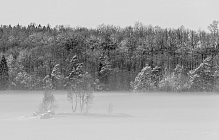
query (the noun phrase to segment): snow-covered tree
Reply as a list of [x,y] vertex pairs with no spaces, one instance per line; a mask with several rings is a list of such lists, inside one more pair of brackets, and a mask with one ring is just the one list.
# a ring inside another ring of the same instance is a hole
[[190,89],[194,91],[213,91],[214,84],[215,78],[215,73],[214,66],[212,61],[212,57],[207,57],[197,68],[191,71],[190,70],[190,75],[191,85]]
[[144,91],[151,90],[155,88],[154,82],[152,78],[152,68],[148,65],[146,65],[138,74],[136,77],[134,82],[130,84],[133,84],[131,85],[133,89],[133,91]]

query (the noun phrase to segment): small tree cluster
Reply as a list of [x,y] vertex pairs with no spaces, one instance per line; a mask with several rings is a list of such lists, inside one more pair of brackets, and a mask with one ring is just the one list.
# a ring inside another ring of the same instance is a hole
[[[148,65],[141,70],[135,79],[135,80],[132,84],[134,92],[135,91],[145,91],[149,90],[166,91],[172,91],[176,92],[185,91],[218,91],[219,76],[218,71],[219,68],[217,64],[214,64],[218,62],[214,60],[213,60],[212,56],[208,56],[196,69],[192,70],[191,69],[188,73],[184,72],[187,71],[181,65],[177,65],[173,72],[171,73],[165,73],[159,81],[158,78],[154,78],[153,70]],[[154,84],[158,81],[158,86],[154,86],[157,84]]]
[[93,79],[90,74],[83,69],[83,63],[79,63],[77,56],[74,56],[70,62],[70,66],[69,70],[70,74],[65,78],[68,80],[66,85],[67,87],[67,97],[68,101],[72,104],[72,110],[74,113],[77,109],[79,103],[80,110],[81,112],[85,110],[87,112],[88,112],[90,108],[94,97],[93,92]]

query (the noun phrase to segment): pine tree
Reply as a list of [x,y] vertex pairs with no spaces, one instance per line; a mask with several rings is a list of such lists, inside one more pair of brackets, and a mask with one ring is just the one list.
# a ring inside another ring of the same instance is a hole
[[190,71],[191,83],[191,90],[196,91],[211,91],[213,90],[215,77],[214,75],[215,71],[213,67],[212,58],[213,57],[208,57],[203,61],[205,62],[201,63],[199,67],[194,70]]
[[132,87],[134,91],[144,91],[153,90],[154,88],[154,83],[152,77],[153,76],[152,71],[153,70],[148,64],[140,71],[142,72],[139,72],[135,79],[136,80],[132,83]]
[[9,73],[8,72],[9,70],[5,56],[3,54],[0,64],[0,90],[7,90],[9,85]]

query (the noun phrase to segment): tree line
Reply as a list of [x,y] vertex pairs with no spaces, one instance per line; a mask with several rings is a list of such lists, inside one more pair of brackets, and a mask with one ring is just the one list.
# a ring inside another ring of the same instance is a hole
[[[203,30],[193,31],[182,26],[176,29],[166,28],[164,29],[157,26],[147,25],[138,22],[133,26],[123,28],[111,25],[100,25],[94,29],[90,29],[83,27],[78,27],[74,28],[67,26],[60,25],[52,28],[49,24],[45,26],[39,25],[32,23],[27,26],[17,25],[12,27],[11,25],[0,25],[0,42],[1,62],[0,77],[1,89],[20,90],[42,90],[46,84],[45,78],[51,79],[51,85],[53,89],[62,90],[67,88],[68,78],[71,72],[78,76],[83,71],[89,78],[92,86],[94,90],[126,91],[129,90],[144,90],[197,91],[211,91],[217,89],[218,81],[218,62],[219,44],[218,21],[214,21],[208,26],[209,32]],[[77,57],[77,64],[71,61]],[[185,81],[191,81],[187,84]]]

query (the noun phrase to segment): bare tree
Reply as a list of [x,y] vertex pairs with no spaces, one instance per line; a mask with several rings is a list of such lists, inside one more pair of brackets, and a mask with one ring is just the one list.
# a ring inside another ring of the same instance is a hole
[[71,84],[69,87],[68,85],[67,94],[67,99],[72,105],[72,111],[75,112],[76,111],[78,102],[79,94],[78,92],[74,90],[75,88],[75,86],[72,87]]
[[86,107],[86,112],[88,112],[94,96],[93,95],[93,90],[92,86],[93,80],[92,76],[87,72],[85,71],[83,67],[83,63],[80,63],[76,55],[72,57],[72,59],[68,62],[70,63],[69,66],[68,70],[69,74],[65,79],[67,80],[67,82],[66,86],[68,87],[67,90],[67,97],[68,101],[72,104],[72,111],[75,112],[76,112],[79,103],[80,111],[83,112]]

